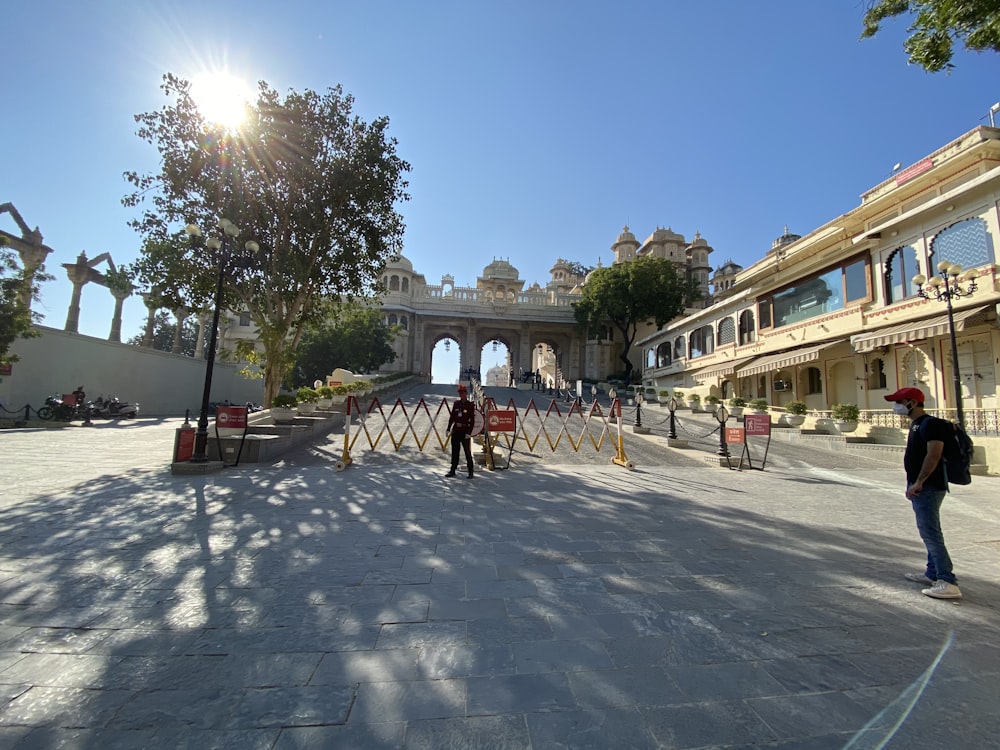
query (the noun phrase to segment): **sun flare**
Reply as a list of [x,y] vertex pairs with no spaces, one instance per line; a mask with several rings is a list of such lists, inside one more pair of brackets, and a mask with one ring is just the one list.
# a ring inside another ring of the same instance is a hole
[[246,117],[246,108],[254,99],[254,93],[245,81],[227,72],[211,72],[196,75],[191,82],[191,96],[199,111],[206,121],[218,124],[231,131],[237,130]]

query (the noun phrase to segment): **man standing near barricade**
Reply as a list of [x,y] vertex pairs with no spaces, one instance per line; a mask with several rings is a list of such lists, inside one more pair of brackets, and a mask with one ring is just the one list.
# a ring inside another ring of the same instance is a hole
[[459,384],[458,389],[459,399],[452,408],[448,424],[448,428],[451,438],[451,468],[445,477],[455,477],[459,459],[460,448],[464,448],[468,471],[468,478],[474,478],[473,461],[471,449],[471,435],[474,429],[476,406],[468,400],[466,386]]
[[942,458],[945,440],[953,439],[950,434],[952,429],[948,422],[928,415],[924,409],[924,393],[917,388],[905,387],[883,398],[893,404],[893,412],[911,420],[904,460],[907,486],[906,496],[911,502],[915,514],[918,531],[927,550],[926,570],[921,573],[907,573],[903,576],[910,581],[929,585],[921,591],[925,596],[941,599],[958,599],[962,597],[944,539],[940,521],[940,509],[948,489]]

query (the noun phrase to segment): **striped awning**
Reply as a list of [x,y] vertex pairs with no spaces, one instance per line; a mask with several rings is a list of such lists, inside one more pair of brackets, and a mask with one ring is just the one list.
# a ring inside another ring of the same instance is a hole
[[814,361],[818,359],[821,351],[844,342],[846,339],[825,342],[807,347],[792,350],[788,350],[759,358],[750,365],[740,370],[740,376],[744,376],[777,371],[787,367]]
[[[948,314],[946,314],[877,329],[869,333],[859,334],[851,337],[851,343],[855,351],[860,353],[871,351],[879,347],[927,339],[949,334]],[[987,307],[976,307],[952,313],[956,331],[964,330],[967,324],[972,325],[982,321],[978,317],[986,311]]]
[[694,372],[692,377],[702,382],[732,374],[735,371],[749,362],[755,359],[755,357],[743,357],[711,365]]

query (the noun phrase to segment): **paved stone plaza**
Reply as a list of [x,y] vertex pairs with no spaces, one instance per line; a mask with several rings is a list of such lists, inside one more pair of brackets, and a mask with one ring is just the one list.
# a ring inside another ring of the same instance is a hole
[[886,747],[910,750],[995,747],[1000,731],[1000,528],[1000,478],[979,477],[946,500],[943,524],[965,597],[960,603],[928,600],[901,573],[921,569],[923,558],[908,502],[902,497],[900,468],[782,468],[777,444],[774,470],[733,472],[710,465],[707,454],[668,450],[660,438],[629,437],[638,468],[632,473],[609,463],[614,450],[571,456],[516,456],[511,469],[445,480],[446,459],[440,451],[355,453],[355,465],[337,474],[342,434],[271,465],[240,466],[209,477],[172,477],[168,467],[176,420],[141,420],[130,424],[0,432],[3,494],[0,515],[0,747],[9,748],[696,748],[874,748],[899,725]]

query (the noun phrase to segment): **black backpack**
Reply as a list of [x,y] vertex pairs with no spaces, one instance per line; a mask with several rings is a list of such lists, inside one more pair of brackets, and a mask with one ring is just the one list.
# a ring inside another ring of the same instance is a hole
[[[944,441],[943,457],[945,464],[944,469],[946,482],[950,484],[963,485],[971,485],[972,479],[970,467],[973,459],[974,447],[973,441],[960,425],[946,420],[940,420],[948,425],[953,429],[954,437]],[[926,441],[926,436],[923,429],[930,420],[926,420],[921,426],[921,436]]]

